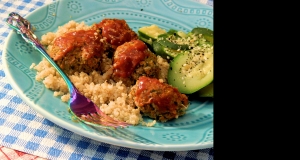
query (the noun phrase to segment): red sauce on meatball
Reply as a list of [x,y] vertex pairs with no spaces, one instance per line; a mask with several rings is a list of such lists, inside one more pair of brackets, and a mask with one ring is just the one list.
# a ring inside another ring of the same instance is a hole
[[77,47],[79,47],[85,52],[81,52],[83,53],[82,58],[87,59],[88,59],[94,56],[97,57],[101,56],[104,50],[104,43],[99,40],[102,38],[101,34],[95,30],[80,30],[78,31],[68,32],[60,37],[56,38],[54,42],[54,47],[58,47],[58,52],[54,54],[52,58],[55,60],[57,60],[63,57],[69,52],[73,50]]
[[168,112],[177,114],[178,104],[182,104],[186,106],[188,105],[188,99],[186,95],[180,93],[177,88],[171,86],[165,83],[160,82],[159,80],[155,78],[151,78],[144,76],[143,76],[138,79],[138,86],[136,92],[136,96],[135,101],[137,106],[143,106],[149,104],[155,104],[158,108],[160,113]]
[[138,39],[138,38],[137,34],[133,31],[132,31],[128,25],[125,20],[121,19],[103,19],[100,23],[96,24],[97,27],[101,29],[102,29],[102,36],[106,38],[107,42],[111,44],[113,46],[111,47],[115,49],[120,45],[121,45],[126,42],[128,42],[134,39]]
[[117,76],[125,78],[130,76],[134,71],[135,67],[148,56],[150,51],[145,43],[140,40],[133,40],[129,42],[127,42],[117,48],[115,52],[114,61],[114,66],[113,64],[114,70],[114,75]]

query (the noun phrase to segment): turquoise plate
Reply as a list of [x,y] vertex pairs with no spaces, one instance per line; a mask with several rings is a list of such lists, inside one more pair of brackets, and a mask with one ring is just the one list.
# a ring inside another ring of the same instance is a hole
[[[81,123],[72,121],[71,117],[67,110],[69,106],[57,97],[53,97],[53,92],[44,87],[42,83],[35,81],[35,71],[28,68],[33,63],[40,63],[42,56],[37,51],[23,40],[20,35],[12,30],[6,40],[3,56],[3,60],[4,70],[12,87],[24,101],[36,111],[51,121],[64,128],[71,131],[94,140],[120,146],[137,149],[164,151],[179,151],[201,149],[213,147],[213,99],[190,99],[191,104],[186,114],[178,119],[165,123],[158,123],[153,127],[133,126],[123,129],[97,129],[89,127]],[[88,25],[99,22],[104,18],[114,18],[125,19],[131,28],[136,32],[140,27],[155,24],[167,30],[171,29],[181,30],[187,32],[197,26],[206,27],[213,30],[213,7],[196,2],[177,0],[75,0],[59,0],[38,9],[25,16],[32,24],[36,29],[35,34],[39,37],[48,32],[55,32],[59,26],[61,26],[71,20],[78,22],[84,21]]]

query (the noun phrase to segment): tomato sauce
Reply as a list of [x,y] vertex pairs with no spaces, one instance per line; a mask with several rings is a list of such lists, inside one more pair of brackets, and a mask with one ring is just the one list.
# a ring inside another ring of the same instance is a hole
[[134,71],[137,65],[142,61],[148,56],[149,56],[150,52],[148,49],[148,48],[145,43],[140,40],[133,40],[129,42],[127,42],[117,48],[115,52],[114,63],[113,68],[114,66],[114,75],[117,76],[125,78],[130,76]]
[[54,57],[51,57],[55,60],[61,59],[63,57],[69,52],[73,50],[77,47],[79,47],[84,51],[82,57],[84,59],[88,59],[94,56],[96,57],[100,57],[104,50],[104,43],[100,41],[102,37],[100,33],[95,30],[77,30],[79,31],[75,31],[67,33],[62,36],[55,39],[54,44],[55,47],[58,47],[59,51],[60,52],[56,53]]
[[150,78],[145,76],[141,76],[138,81],[138,85],[136,93],[136,97],[135,101],[138,106],[143,106],[147,104],[151,104],[152,103],[158,106],[160,114],[161,113],[168,112],[176,114],[177,110],[177,108],[181,108],[179,106],[182,102],[186,107],[188,104],[188,99],[186,95],[180,93],[177,88],[175,88],[165,83],[160,82],[159,80],[155,78]]
[[102,29],[102,36],[106,38],[107,42],[111,44],[113,46],[111,47],[115,49],[120,45],[121,45],[126,42],[128,42],[134,39],[138,39],[138,38],[137,34],[133,31],[132,31],[128,25],[125,20],[117,19],[103,19],[100,23],[96,24],[97,28],[98,28]]

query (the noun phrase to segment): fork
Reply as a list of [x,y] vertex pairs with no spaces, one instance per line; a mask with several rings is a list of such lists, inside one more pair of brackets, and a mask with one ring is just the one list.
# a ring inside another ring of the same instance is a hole
[[69,90],[70,95],[70,99],[68,103],[70,108],[69,107],[69,112],[79,120],[84,123],[96,127],[111,127],[116,128],[121,127],[121,128],[129,126],[130,124],[120,121],[115,120],[101,111],[100,108],[89,99],[80,93],[78,90],[68,77],[52,59],[47,53],[39,41],[37,37],[33,32],[30,22],[15,12],[11,12],[6,20],[7,25],[21,35],[24,40],[29,43],[45,57],[48,61],[57,71],[65,81]]

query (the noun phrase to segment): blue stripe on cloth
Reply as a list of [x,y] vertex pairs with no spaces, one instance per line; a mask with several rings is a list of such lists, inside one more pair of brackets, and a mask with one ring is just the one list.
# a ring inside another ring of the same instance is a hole
[[214,149],[212,148],[207,150],[209,150],[209,153],[208,160],[214,160]]
[[6,120],[2,118],[0,118],[0,125],[3,125]]
[[34,150],[38,150],[36,149],[41,145],[38,143],[32,142],[28,142],[25,146],[26,149]]
[[58,157],[61,153],[62,151],[53,147],[50,147],[49,152],[48,150],[48,154],[52,156],[53,157]]
[[117,156],[125,158],[128,157],[129,153],[129,148],[127,148],[121,147],[117,152],[116,156],[117,154]]
[[5,93],[0,93],[0,99],[4,98],[6,95]]
[[23,0],[23,2],[28,3],[29,3],[33,0]]
[[59,135],[56,140],[57,142],[61,143],[66,144],[70,141],[70,137],[64,137],[63,135]]
[[4,6],[11,7],[12,5],[12,3],[8,2],[4,4]]
[[[2,70],[0,70],[0,77],[5,77],[5,72]],[[10,84],[5,84],[8,85]]]
[[[3,108],[2,111],[2,112],[7,114],[11,114],[16,110],[14,108],[8,107],[7,106]],[[1,94],[0,96],[1,98]]]
[[22,99],[16,96],[15,96],[10,100],[13,102],[17,104],[21,104],[22,103]]
[[54,123],[46,119],[45,118],[42,122],[42,124],[49,126],[54,126]]
[[29,120],[34,120],[34,119],[36,115],[28,113],[24,113],[26,114],[23,114],[22,118]]
[[26,7],[24,6],[18,6],[17,9],[22,10]]
[[38,2],[34,5],[41,6],[45,3],[39,2]]
[[[7,37],[9,33],[5,32],[1,34],[1,36],[6,37]],[[0,27],[2,27],[1,25]]]
[[16,124],[13,128],[14,130],[21,131],[21,132],[25,130],[27,127],[26,125],[18,124]]
[[144,150],[143,149],[138,157],[138,159],[146,159],[144,160],[149,159],[150,159],[150,155],[151,155],[149,151]]
[[78,153],[72,153],[69,159],[74,160],[81,160],[83,155],[82,155]]
[[[8,90],[12,90],[12,88],[10,84],[5,84],[4,88]],[[0,72],[0,74],[1,74],[1,73]]]
[[106,144],[98,146],[99,147],[95,150],[99,153],[107,154],[105,153],[107,153],[109,149],[109,145]]
[[48,133],[49,132],[39,129],[37,129],[34,134],[34,136],[36,136],[44,138]]
[[15,136],[8,135],[4,137],[3,142],[5,142],[11,144],[15,143],[15,142],[18,138]]

